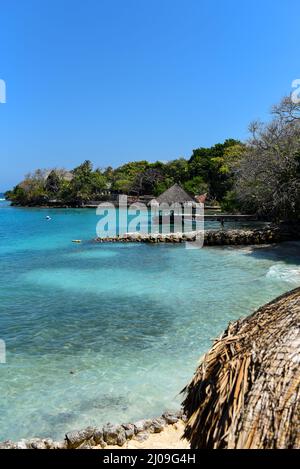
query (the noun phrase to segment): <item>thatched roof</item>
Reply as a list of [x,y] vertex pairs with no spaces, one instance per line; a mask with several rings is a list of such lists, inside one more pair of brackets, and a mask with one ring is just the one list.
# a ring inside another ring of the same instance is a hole
[[168,189],[158,197],[155,199],[159,204],[164,203],[166,203],[170,205],[173,203],[178,203],[182,204],[186,202],[195,202],[193,198],[178,184],[177,183]]
[[[55,168],[54,170],[59,177],[68,182],[70,182],[74,177],[73,173],[64,169]],[[44,179],[46,180],[51,172],[53,171],[51,170],[46,170],[44,174]]]
[[263,307],[247,318],[233,323],[214,344],[212,348],[204,357],[192,381],[185,390],[186,396],[183,406],[188,419],[184,436],[189,440],[193,449],[200,448],[255,448],[259,449],[276,448],[300,448],[300,287],[280,297]]

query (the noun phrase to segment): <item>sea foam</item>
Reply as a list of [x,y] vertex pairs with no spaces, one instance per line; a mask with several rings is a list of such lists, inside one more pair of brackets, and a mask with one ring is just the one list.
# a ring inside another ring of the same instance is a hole
[[270,279],[275,280],[286,282],[294,284],[300,284],[300,268],[296,266],[288,266],[285,264],[275,264],[270,267],[266,275],[266,277]]

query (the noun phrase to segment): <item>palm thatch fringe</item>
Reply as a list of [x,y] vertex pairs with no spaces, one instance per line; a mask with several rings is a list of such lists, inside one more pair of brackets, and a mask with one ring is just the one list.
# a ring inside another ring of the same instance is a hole
[[300,448],[300,287],[280,297],[261,308],[249,317],[231,324],[203,358],[191,382],[183,391],[186,395],[183,404],[184,411],[187,416],[187,424],[184,436],[191,442],[191,448],[222,448],[235,449]]

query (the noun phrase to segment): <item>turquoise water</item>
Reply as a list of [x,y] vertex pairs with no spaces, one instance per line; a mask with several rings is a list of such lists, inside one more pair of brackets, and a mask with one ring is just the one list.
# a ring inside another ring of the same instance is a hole
[[[92,424],[99,425],[108,421],[121,422],[159,415],[165,410],[178,408],[180,400],[179,392],[191,377],[198,360],[229,321],[248,314],[261,304],[300,284],[300,256],[298,243],[290,243],[274,248],[255,249],[205,248],[201,250],[187,250],[181,245],[149,245],[95,244],[89,241],[95,236],[97,218],[94,210],[59,210],[13,208],[0,201],[0,338],[6,341],[7,353],[6,364],[0,364],[0,440],[39,436],[63,437],[66,431]],[[72,244],[71,239],[83,239],[83,244]],[[51,221],[45,220],[45,215],[51,215]]]

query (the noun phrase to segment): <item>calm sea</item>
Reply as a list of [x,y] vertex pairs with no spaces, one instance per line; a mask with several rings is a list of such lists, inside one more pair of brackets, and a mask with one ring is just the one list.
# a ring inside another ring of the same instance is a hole
[[[246,315],[265,302],[300,284],[300,265],[299,244],[291,243],[274,248],[256,249],[205,248],[201,250],[186,250],[182,245],[124,245],[94,244],[90,241],[95,235],[97,218],[94,210],[57,210],[12,208],[6,201],[0,201],[0,338],[6,342],[6,364],[0,364],[0,440],[39,436],[62,437],[66,431],[90,425],[99,425],[109,421],[122,423],[141,418],[157,416],[167,409],[177,409],[181,399],[179,392],[192,376],[199,358],[208,348],[212,341],[230,321]],[[83,244],[73,244],[71,239],[83,239]],[[52,220],[46,221],[46,215],[50,215]]]

